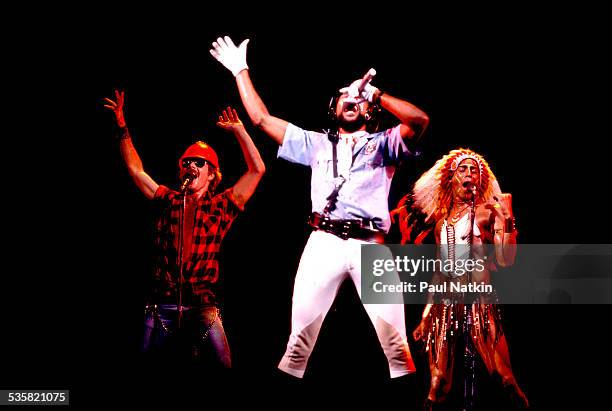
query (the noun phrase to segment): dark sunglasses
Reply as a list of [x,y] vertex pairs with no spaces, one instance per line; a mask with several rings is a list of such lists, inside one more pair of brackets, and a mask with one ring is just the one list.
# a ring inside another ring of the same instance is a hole
[[182,166],[183,168],[187,168],[192,164],[190,163],[194,163],[196,167],[200,168],[204,167],[204,166],[207,162],[206,160],[199,158],[186,158],[182,160]]

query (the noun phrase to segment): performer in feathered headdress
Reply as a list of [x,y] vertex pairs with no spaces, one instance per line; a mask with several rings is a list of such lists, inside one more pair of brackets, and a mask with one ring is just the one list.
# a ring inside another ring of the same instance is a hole
[[[455,272],[437,272],[431,282],[459,281],[465,284],[490,284],[490,273],[500,267],[513,265],[516,253],[516,232],[512,210],[512,198],[510,194],[502,194],[497,179],[482,156],[468,149],[457,149],[444,156],[419,178],[410,194],[406,195],[391,214],[398,218],[403,243],[422,243],[433,229],[440,258],[454,262],[461,258],[485,258],[487,264],[458,277]],[[512,397],[522,406],[528,406],[527,398],[516,382],[510,364],[509,352],[501,324],[500,311],[491,296],[458,294],[430,296],[421,322],[413,334],[415,340],[423,340],[428,353],[431,376],[431,384],[426,404],[431,408],[444,400],[451,388],[456,343],[464,336],[481,357],[490,374],[498,374]],[[485,245],[492,245],[490,256]]]

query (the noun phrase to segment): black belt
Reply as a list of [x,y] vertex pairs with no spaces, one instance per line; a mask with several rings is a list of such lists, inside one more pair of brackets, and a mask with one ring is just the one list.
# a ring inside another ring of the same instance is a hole
[[372,220],[355,220],[332,219],[316,212],[310,215],[308,223],[315,229],[325,231],[343,239],[353,238],[383,244],[385,239],[385,233],[377,229]]

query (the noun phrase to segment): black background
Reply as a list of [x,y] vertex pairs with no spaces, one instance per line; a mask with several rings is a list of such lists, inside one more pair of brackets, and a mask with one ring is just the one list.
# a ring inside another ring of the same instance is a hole
[[[468,147],[485,156],[505,191],[512,193],[521,243],[610,243],[605,193],[608,183],[604,91],[605,32],[596,10],[520,6],[492,8],[478,7],[424,11],[409,6],[358,8],[333,14],[326,5],[301,5],[299,10],[259,4],[238,13],[238,6],[211,6],[203,10],[152,8],[117,10],[113,4],[87,10],[38,10],[38,15],[11,33],[12,73],[7,78],[7,98],[17,113],[6,124],[11,135],[3,165],[7,170],[6,299],[2,388],[70,388],[73,405],[122,399],[138,402],[149,376],[142,376],[136,359],[141,329],[143,283],[151,271],[152,209],[128,177],[113,136],[113,115],[102,108],[102,97],[111,97],[114,88],[126,89],[126,118],[146,170],[159,184],[176,185],[176,159],[197,137],[207,140],[219,154],[224,177],[221,188],[230,187],[245,170],[236,139],[214,126],[217,114],[228,104],[235,106],[264,158],[268,172],[225,240],[221,262],[224,320],[234,359],[235,376],[211,395],[230,402],[244,392],[248,399],[282,403],[280,392],[294,388],[302,399],[317,398],[320,392],[334,391],[337,401],[356,399],[388,401],[412,408],[424,398],[427,375],[423,353],[411,343],[419,371],[396,385],[387,381],[385,359],[351,285],[345,284],[321,334],[304,384],[295,386],[274,371],[288,339],[293,278],[309,231],[304,222],[310,209],[308,169],[276,159],[276,144],[249,124],[230,73],[209,55],[210,43],[219,35],[230,34],[235,41],[250,38],[248,58],[252,79],[272,114],[308,129],[323,129],[327,104],[333,92],[374,67],[379,73],[373,84],[424,109],[432,119],[423,141],[423,156],[397,172],[389,202],[393,206],[421,173],[452,148]],[[594,372],[607,369],[604,332],[609,306],[506,306],[505,324],[515,373],[536,409],[551,409],[571,403],[597,403],[607,396]],[[407,306],[407,330],[412,330],[419,321],[421,307]],[[176,401],[191,394],[178,389],[153,395]]]

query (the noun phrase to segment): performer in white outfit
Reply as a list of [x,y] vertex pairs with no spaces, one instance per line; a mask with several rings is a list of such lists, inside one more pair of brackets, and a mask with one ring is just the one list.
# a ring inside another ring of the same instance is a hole
[[[360,293],[360,245],[373,242],[381,243],[390,226],[388,206],[388,194],[395,167],[404,159],[412,155],[406,144],[407,140],[418,141],[429,122],[425,113],[408,102],[391,96],[362,80],[355,80],[349,87],[343,88],[329,106],[335,128],[326,133],[307,131],[270,114],[252,84],[246,62],[247,39],[237,47],[228,36],[214,42],[210,53],[234,74],[243,104],[253,123],[280,144],[278,156],[289,161],[309,166],[312,170],[311,189],[312,210],[311,223],[315,230],[310,237],[301,258],[294,286],[292,313],[292,328],[285,354],[279,364],[281,370],[299,378],[303,377],[323,321],[343,280],[350,278]],[[403,305],[365,304],[365,308],[374,326],[384,352],[388,360],[391,377],[399,377],[415,370],[406,339]],[[400,124],[395,127],[381,132],[376,132],[375,111],[379,106],[399,118]]]

